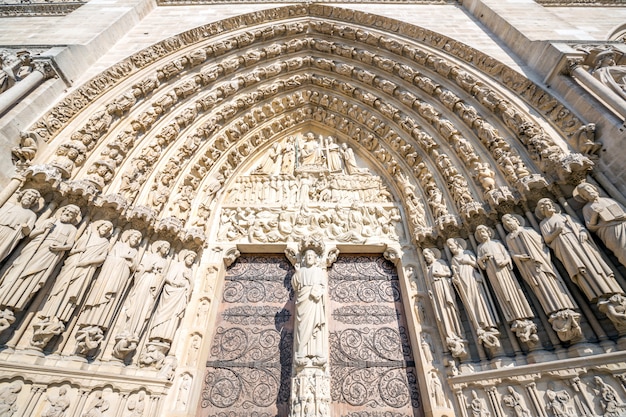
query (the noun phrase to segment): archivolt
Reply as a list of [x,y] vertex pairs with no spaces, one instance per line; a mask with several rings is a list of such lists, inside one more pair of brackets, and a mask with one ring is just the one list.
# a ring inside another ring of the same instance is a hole
[[[178,228],[196,226],[195,212],[206,207],[234,174],[274,140],[291,131],[313,128],[339,135],[373,163],[406,201],[426,201],[425,207],[408,207],[416,237],[426,237],[441,229],[457,227],[521,200],[535,200],[552,182],[578,182],[592,165],[586,156],[569,152],[573,149],[587,154],[598,149],[584,124],[544,91],[516,72],[476,50],[432,32],[383,17],[321,5],[300,5],[274,9],[229,19],[189,31],[140,52],[102,74],[66,98],[31,129],[31,135],[50,143],[49,152],[38,156],[35,162],[49,163],[61,172],[68,191],[100,196],[100,200],[128,202],[136,207],[151,205],[152,215],[167,219]],[[435,204],[427,196],[432,188],[446,190],[445,207],[424,216],[418,215]],[[157,181],[173,192],[170,201],[157,204],[150,200],[150,190]],[[183,193],[192,193],[190,210],[171,210]],[[415,187],[420,198],[412,200],[408,194]]]

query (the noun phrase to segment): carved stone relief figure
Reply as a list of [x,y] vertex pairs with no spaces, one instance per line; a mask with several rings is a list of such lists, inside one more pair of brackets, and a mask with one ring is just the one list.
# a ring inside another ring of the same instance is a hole
[[597,234],[602,241],[615,255],[621,264],[626,266],[626,213],[623,207],[616,201],[610,198],[600,197],[598,191],[592,184],[586,183],[582,183],[576,187],[574,195],[586,202],[583,208],[583,214],[586,226],[591,231]]
[[38,202],[41,197],[39,191],[32,189],[27,189],[17,194],[17,201],[20,205],[7,202],[0,209],[0,261],[3,261],[15,248],[22,238],[29,235],[35,224],[37,216],[33,210],[37,206]]
[[436,314],[438,326],[444,343],[455,357],[463,357],[467,355],[465,343],[467,342],[463,338],[464,332],[460,321],[458,308],[456,304],[455,298],[450,281],[452,274],[446,262],[442,259],[439,250],[432,248],[423,249],[423,255],[428,266],[427,271],[428,281],[431,288],[429,292],[433,305]]
[[484,399],[479,398],[477,392],[473,389],[471,393],[472,398],[467,407],[470,413],[471,417],[490,417],[490,413],[484,400]]
[[171,343],[180,321],[184,315],[191,291],[192,279],[193,272],[192,267],[196,259],[196,253],[192,251],[182,251],[179,256],[180,260],[173,262],[170,266],[165,277],[165,282],[159,302],[151,324],[151,328],[149,334],[149,340],[155,340]]
[[[151,251],[144,255],[134,277],[133,284],[121,312],[121,323],[122,332],[116,335],[116,345],[129,343],[127,339],[135,339],[142,331],[151,312],[161,287],[168,264],[167,256],[170,250],[170,244],[166,241],[157,241],[152,244]],[[124,359],[126,355],[122,357],[117,356],[120,359]]]
[[267,154],[265,155],[265,159],[259,166],[255,171],[257,173],[270,175],[275,174],[275,171],[283,165],[281,165],[282,161],[281,159],[282,149],[280,143],[274,143]]
[[330,136],[325,139],[325,150],[327,155],[326,158],[328,165],[329,171],[332,173],[339,173],[343,172],[343,160],[340,153],[340,147],[336,142],[335,138]]
[[572,411],[570,405],[569,407],[569,402],[571,398],[568,392],[564,390],[556,391],[550,388],[546,392],[547,403],[546,407],[548,411],[552,412],[554,417],[573,417]]
[[320,144],[312,132],[308,132],[308,133],[304,135],[303,143],[298,143],[299,161],[298,161],[300,166],[322,166],[322,150]]
[[300,265],[295,264],[296,272],[292,279],[292,286],[296,292],[296,310],[294,338],[295,363],[300,366],[310,363],[317,366],[324,365],[327,360],[327,348],[325,338],[326,316],[325,303],[327,280],[325,271],[320,266],[320,255],[313,249],[306,249]]
[[21,381],[15,381],[0,388],[0,417],[11,417],[17,412],[18,408],[17,399],[23,385]]
[[511,386],[507,386],[508,393],[502,397],[502,401],[504,405],[512,409],[515,414],[515,417],[532,417],[531,413],[522,403],[522,396]]
[[562,341],[576,341],[582,337],[582,331],[579,325],[580,314],[574,311],[577,306],[563,281],[553,266],[549,251],[540,235],[534,230],[523,226],[525,222],[521,216],[511,214],[507,214],[502,217],[503,226],[509,233],[506,238],[507,245],[520,273],[537,297],[545,313],[549,316],[549,320],[557,334]]
[[37,142],[35,138],[35,135],[23,132],[20,132],[20,145],[11,149],[13,160],[18,168],[24,168],[28,166],[32,160],[36,155],[38,149]]
[[498,317],[482,276],[478,269],[476,257],[473,252],[467,249],[465,240],[458,238],[451,238],[445,241],[453,256],[451,261],[453,282],[462,301],[477,335],[479,342],[489,349],[496,349],[500,346],[498,326]]
[[65,253],[72,248],[77,230],[76,225],[80,218],[80,209],[74,205],[67,205],[60,209],[59,219],[48,219],[35,229],[31,234],[32,239],[24,248],[18,257],[4,275],[0,287],[0,306],[13,312],[24,310],[33,297],[46,282]]
[[293,174],[295,166],[295,141],[294,137],[290,136],[286,140],[283,145],[282,154],[283,152],[280,168],[280,174]]
[[356,161],[353,150],[345,143],[341,143],[341,153],[346,171],[350,175],[356,175],[361,174],[367,172],[367,169],[363,168],[359,168]]
[[433,399],[434,403],[437,407],[445,407],[448,405],[443,389],[439,373],[433,369],[430,373],[431,378],[429,386],[431,395]]
[[105,220],[97,222],[88,229],[75,244],[66,260],[42,309],[38,315],[39,320],[33,324],[34,332],[31,344],[38,348],[43,348],[53,336],[58,335],[65,330],[64,324],[68,322],[74,310],[80,302],[83,294],[97,268],[104,262],[107,252],[109,243],[108,239],[113,227],[111,222]]
[[486,271],[506,320],[521,341],[533,345],[539,341],[536,333],[536,326],[532,321],[534,314],[513,273],[512,266],[512,261],[505,247],[497,240],[492,240],[493,230],[483,225],[476,227],[475,236],[479,243],[477,250],[478,254],[477,264]]
[[615,58],[615,52],[610,50],[606,50],[597,54],[595,61],[595,66],[591,72],[593,76],[617,94],[624,99],[626,99],[626,67],[620,65],[616,65]]
[[176,403],[176,408],[180,410],[186,410],[189,401],[190,391],[192,383],[192,376],[186,373],[182,377],[178,391]]
[[145,392],[141,391],[134,396],[130,398],[128,402],[126,407],[128,412],[123,417],[144,417],[144,411],[146,407]]
[[555,203],[547,198],[542,198],[538,203],[535,211],[538,218],[543,219],[540,225],[542,234],[546,242],[553,250],[556,256],[562,263],[571,279],[582,291],[590,302],[598,302],[599,309],[620,329],[626,327],[626,315],[624,315],[623,306],[626,300],[623,295],[623,291],[615,279],[613,272],[603,259],[588,235],[587,231],[583,226],[568,215],[560,213]]
[[136,266],[137,248],[141,241],[143,235],[139,231],[131,229],[122,233],[121,239],[111,248],[102,266],[100,273],[91,288],[78,321],[80,329],[77,333],[77,339],[80,339],[84,348],[90,347],[87,351],[97,347],[103,336],[103,331],[110,327],[113,316],[113,312],[117,304],[118,298],[126,287],[129,277]]
[[39,315],[45,318],[56,317],[64,322],[68,321],[72,313],[80,301],[80,299],[96,270],[105,260],[108,250],[109,240],[113,227],[112,223],[107,220],[94,222],[78,240],[70,252],[41,311]]
[[623,416],[626,411],[626,404],[621,400],[619,395],[615,389],[604,381],[601,377],[597,376],[593,378],[596,388],[593,390],[598,397],[603,412],[603,416],[608,417],[618,417]]
[[65,417],[67,410],[70,406],[71,402],[67,395],[67,390],[65,387],[61,387],[57,396],[48,395],[47,399],[49,403],[48,407],[41,415],[41,417]]
[[110,406],[109,401],[105,400],[100,396],[96,398],[94,403],[90,405],[86,413],[83,414],[82,417],[104,417],[106,412]]

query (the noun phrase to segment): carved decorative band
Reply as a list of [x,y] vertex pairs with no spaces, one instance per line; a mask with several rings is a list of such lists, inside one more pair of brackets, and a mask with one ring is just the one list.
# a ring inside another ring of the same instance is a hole
[[44,16],[67,15],[86,3],[84,2],[69,2],[65,3],[55,3],[49,4],[45,3],[41,4],[6,4],[0,5],[0,17],[14,17],[37,16]]

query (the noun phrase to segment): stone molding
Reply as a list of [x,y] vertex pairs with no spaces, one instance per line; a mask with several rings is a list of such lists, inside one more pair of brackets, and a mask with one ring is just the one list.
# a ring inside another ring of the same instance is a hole
[[27,4],[23,3],[7,4],[0,4],[0,17],[22,17],[45,16],[63,16],[68,15],[86,3],[81,1],[77,1],[73,2],[43,3],[33,3]]

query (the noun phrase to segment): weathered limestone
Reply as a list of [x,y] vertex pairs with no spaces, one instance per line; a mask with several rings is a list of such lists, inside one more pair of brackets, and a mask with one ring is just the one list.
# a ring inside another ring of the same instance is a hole
[[[620,270],[605,259],[614,255],[623,265],[623,213],[615,188],[596,189],[587,182],[592,168],[605,173],[601,139],[608,119],[589,118],[569,96],[561,103],[533,74],[532,62],[523,62],[524,74],[496,59],[511,51],[470,47],[438,21],[445,34],[409,24],[417,15],[405,13],[399,21],[366,12],[381,6],[356,4],[351,8],[299,3],[282,7],[251,5],[253,12],[237,16],[244,5],[208,6],[220,22],[197,21],[196,28],[164,40],[160,37],[183,30],[164,25],[159,36],[146,29],[151,46],[137,53],[126,38],[111,68],[68,91],[49,108],[35,104],[28,124],[17,118],[21,134],[12,133],[7,150],[19,175],[0,196],[0,363],[0,415],[87,416],[209,416],[225,414],[374,416],[410,413],[426,416],[530,416],[619,415],[623,410],[624,341],[626,302]],[[49,84],[35,70],[0,95]],[[449,5],[389,5],[389,13],[401,16],[396,10],[451,10]],[[43,100],[38,87],[9,113]],[[552,49],[546,57],[560,82],[567,82]],[[358,257],[338,259],[339,253],[383,256],[367,263]],[[496,3],[474,0],[459,6],[477,10]],[[621,62],[597,67],[614,79]],[[576,217],[604,244],[596,247]],[[508,3],[492,13],[507,14],[515,7]],[[484,29],[461,17],[481,37]],[[275,263],[266,255],[286,253]],[[347,277],[339,286],[331,273]],[[568,212],[557,213],[555,200]],[[255,269],[244,266],[253,256]],[[345,305],[329,307],[341,298]]]

